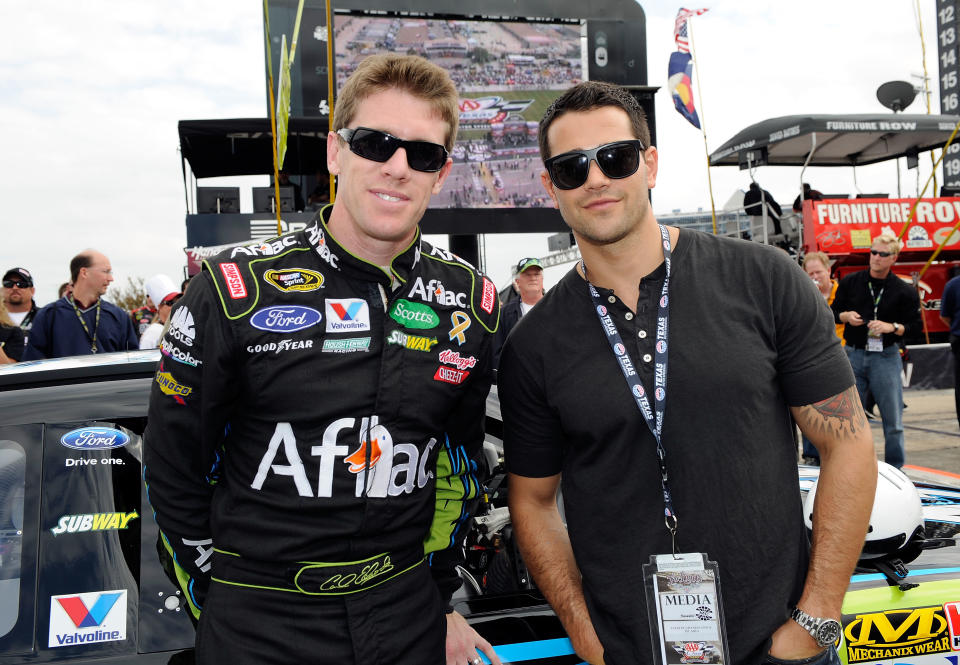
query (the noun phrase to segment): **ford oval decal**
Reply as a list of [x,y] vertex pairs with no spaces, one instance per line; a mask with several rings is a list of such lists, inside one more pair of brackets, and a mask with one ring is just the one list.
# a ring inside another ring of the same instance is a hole
[[122,447],[130,443],[130,437],[123,432],[115,429],[103,427],[88,427],[70,431],[63,435],[60,440],[63,446],[77,450],[102,450]]
[[270,332],[287,333],[298,331],[314,326],[321,321],[322,315],[318,310],[308,307],[291,305],[287,306],[273,306],[258,310],[251,317],[251,325],[258,329]]

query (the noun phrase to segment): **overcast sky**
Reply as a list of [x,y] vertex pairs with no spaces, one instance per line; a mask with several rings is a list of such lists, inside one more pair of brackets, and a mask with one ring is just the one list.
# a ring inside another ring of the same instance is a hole
[[[24,265],[36,275],[39,305],[54,299],[57,286],[68,278],[68,260],[82,248],[93,247],[109,255],[118,281],[164,272],[178,281],[184,271],[185,205],[177,135],[177,120],[263,116],[265,111],[261,2],[228,0],[57,3],[41,0],[4,5],[5,34],[0,46],[0,184],[2,194],[0,269]],[[802,113],[885,112],[874,95],[878,85],[890,80],[920,81],[910,76],[924,71],[914,0],[770,2],[766,0],[727,0],[706,5],[711,10],[691,22],[702,95],[694,93],[711,152],[747,125],[770,117]],[[660,86],[656,110],[660,171],[653,199],[656,213],[710,208],[703,136],[675,111],[666,88],[667,61],[674,47],[673,26],[679,3],[646,2],[649,85]],[[487,238],[487,271],[500,287],[510,281],[510,265],[523,256],[548,252],[544,238]],[[799,169],[766,167],[756,177],[783,204],[790,205],[799,188]],[[748,173],[727,167],[711,169],[717,208],[749,182]],[[896,172],[890,163],[857,170],[860,190],[896,192]],[[856,192],[849,170],[813,169],[804,178],[822,191]],[[920,0],[929,71],[935,91],[937,76],[935,0]],[[915,192],[916,172],[903,170],[903,195]],[[930,159],[921,159],[921,177],[929,175]],[[920,97],[907,112],[926,112]],[[547,273],[550,284],[562,270]],[[937,92],[930,102],[938,113]]]

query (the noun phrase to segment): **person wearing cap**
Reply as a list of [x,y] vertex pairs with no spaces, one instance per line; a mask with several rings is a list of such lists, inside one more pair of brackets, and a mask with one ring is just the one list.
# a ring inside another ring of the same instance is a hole
[[[141,339],[147,329],[156,319],[158,312],[158,303],[150,295],[147,295],[145,304],[131,311],[130,316],[135,328],[136,332]],[[149,294],[149,289],[146,290]]]
[[23,357],[23,361],[139,349],[139,342],[128,312],[102,298],[113,279],[110,261],[103,253],[90,249],[77,254],[70,262],[71,280],[74,284],[73,293],[42,308],[37,312]]
[[35,317],[39,309],[34,300],[35,288],[32,275],[26,268],[16,267],[7,271],[3,277],[3,298],[9,318],[24,331],[26,337],[28,336]]
[[172,281],[167,275],[157,274],[150,278],[145,285],[148,299],[157,304],[156,314],[140,336],[140,349],[153,349],[159,346],[164,327],[168,320],[171,309],[181,295]]
[[494,356],[495,366],[499,361],[500,351],[509,333],[519,321],[544,295],[543,284],[543,266],[538,258],[524,258],[518,262],[514,275],[514,288],[518,296],[504,305],[501,310],[501,322],[496,336]]

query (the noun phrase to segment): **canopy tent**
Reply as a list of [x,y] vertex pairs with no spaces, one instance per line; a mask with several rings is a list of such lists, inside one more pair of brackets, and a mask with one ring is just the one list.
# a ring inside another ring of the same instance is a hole
[[765,120],[744,129],[710,155],[710,164],[714,166],[735,165],[747,168],[748,160],[754,165],[803,166],[813,150],[808,166],[860,166],[940,148],[946,143],[960,118],[952,115],[908,115],[888,114],[825,115],[792,115]]
[[[274,172],[269,118],[247,118],[249,119],[181,120],[178,124],[181,153],[196,178],[245,175],[270,175]],[[324,118],[291,117],[289,121],[287,149],[283,170],[289,174],[313,175],[318,171],[326,171],[326,139],[328,131],[328,120]]]

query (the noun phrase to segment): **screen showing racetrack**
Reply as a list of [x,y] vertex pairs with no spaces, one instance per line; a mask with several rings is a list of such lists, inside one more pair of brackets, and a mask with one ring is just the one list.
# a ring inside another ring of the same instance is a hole
[[338,14],[334,16],[337,90],[367,55],[388,52],[420,55],[447,69],[460,94],[460,127],[452,155],[453,167],[440,194],[432,197],[430,208],[512,208],[549,207],[551,203],[540,183],[541,163],[538,146],[538,123],[548,105],[570,86],[583,80],[585,70],[581,45],[582,20],[564,22],[471,20],[352,14]]

